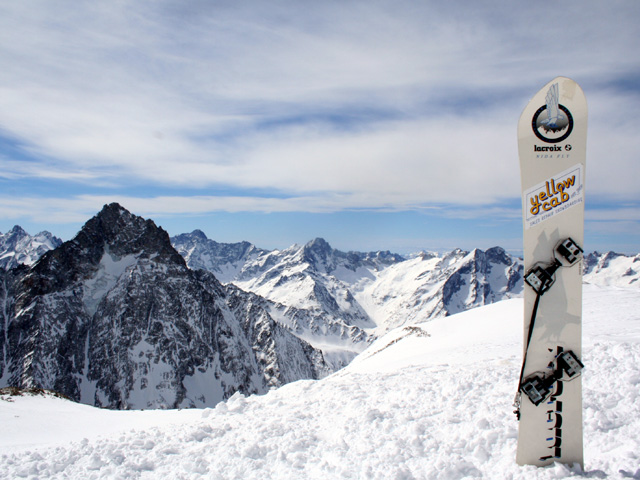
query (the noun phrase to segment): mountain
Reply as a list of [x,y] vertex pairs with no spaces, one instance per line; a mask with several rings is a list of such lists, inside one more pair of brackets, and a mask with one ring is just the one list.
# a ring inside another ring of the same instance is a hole
[[236,276],[244,264],[253,259],[269,252],[258,248],[247,242],[242,242],[230,244],[220,243],[211,240],[200,230],[195,230],[189,234],[182,234],[171,238],[172,245],[185,259],[190,268],[207,270],[213,273],[222,283],[227,283]]
[[631,286],[640,287],[640,254],[633,256],[610,252],[604,253],[594,252],[584,256],[584,268],[583,279],[585,283],[591,283],[605,286],[619,286],[617,287]]
[[[223,272],[223,280],[275,302],[270,314],[297,335],[321,350],[329,363],[336,368],[346,365],[373,340],[390,329],[413,321],[430,319],[453,314],[475,307],[520,295],[523,287],[522,262],[498,247],[484,251],[477,249],[470,252],[455,250],[443,255],[424,253],[409,259],[389,252],[342,252],[333,248],[323,239],[317,238],[302,246],[295,245],[285,250],[264,251],[249,244],[232,244],[225,246],[208,239],[201,231],[172,238],[173,243],[193,269],[205,267],[213,272]],[[196,253],[202,252],[203,258]]]
[[57,247],[62,244],[62,240],[54,236],[49,232],[45,231],[41,232],[34,236],[29,235],[24,229],[17,225],[8,232],[4,234],[0,234],[0,269],[8,270],[22,264],[31,265],[41,257],[44,253]]
[[414,257],[374,273],[372,277],[366,277],[354,284],[355,296],[382,328],[380,333],[412,322],[421,321],[452,315],[477,307],[520,296],[523,289],[523,265],[521,260],[510,255],[498,246],[485,251],[478,249],[469,252],[458,249],[441,255],[424,252]]
[[[457,249],[443,254],[424,252],[407,258],[388,252],[340,252],[320,238],[282,250],[267,251],[245,242],[231,244],[217,243],[198,230],[171,238],[151,221],[133,215],[114,203],[90,220],[73,240],[45,253],[39,262],[7,269],[0,269],[0,298],[2,319],[0,385],[40,386],[54,389],[84,403],[122,408],[210,405],[236,392],[261,392],[300,378],[315,378],[343,367],[387,331],[413,323],[432,320],[521,295],[523,262],[497,247],[469,252]],[[638,285],[638,258],[610,253],[585,255],[585,282],[606,285]]]
[[224,286],[209,272],[189,269],[181,255],[172,247],[168,234],[151,221],[135,216],[117,204],[111,204],[87,222],[75,238],[46,253],[30,268],[23,266],[4,272],[0,280],[4,331],[0,338],[0,386],[38,387],[52,389],[83,403],[112,408],[168,408],[213,405],[237,392],[245,394],[260,393],[300,378],[317,378],[329,372],[322,354],[278,324],[270,315],[263,299],[232,286]]
[[185,258],[190,267],[197,268],[204,266],[224,281],[234,284],[244,290],[252,292],[271,301],[270,314],[295,334],[323,352],[325,360],[336,370],[348,364],[356,355],[367,347],[374,337],[370,333],[376,326],[351,293],[348,280],[387,266],[403,258],[388,252],[365,254],[354,252],[344,253],[334,249],[323,239],[318,238],[303,246],[296,245],[284,250],[265,251],[247,243],[219,244],[209,239],[199,231],[172,237],[172,243]]

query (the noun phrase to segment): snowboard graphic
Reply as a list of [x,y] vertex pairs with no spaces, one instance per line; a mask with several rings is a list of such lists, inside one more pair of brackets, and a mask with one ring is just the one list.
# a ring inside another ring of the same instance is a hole
[[583,464],[581,377],[582,253],[584,233],[584,186],[586,159],[587,106],[582,89],[573,81],[564,77],[557,77],[542,88],[532,99],[522,113],[518,126],[518,135],[523,207],[525,287],[524,296],[524,342],[523,363],[515,406],[519,421],[517,463],[543,466],[554,462]]

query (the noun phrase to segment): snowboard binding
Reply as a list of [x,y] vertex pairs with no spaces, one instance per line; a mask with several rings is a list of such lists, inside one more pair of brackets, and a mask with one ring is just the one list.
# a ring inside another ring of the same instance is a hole
[[556,357],[558,361],[556,370],[562,371],[568,375],[569,379],[572,379],[579,375],[584,367],[583,363],[580,360],[574,353],[575,352],[568,350],[570,351],[564,351]]
[[[563,260],[567,263],[562,266],[571,266],[575,264],[582,257],[583,249],[574,242],[571,238],[568,238],[558,244],[556,248],[556,252],[560,255],[562,260]],[[556,256],[556,261],[559,261],[557,257]]]
[[547,291],[548,291],[555,281],[555,272],[561,267],[574,265],[581,258],[583,251],[571,238],[567,238],[559,243],[555,249],[553,262],[547,265],[539,264],[535,265],[524,277],[525,282],[539,295],[543,295]]
[[532,287],[535,292],[539,295],[543,295],[547,291],[548,291],[555,281],[555,277],[554,274],[559,266],[554,261],[554,263],[546,267],[539,265],[534,267],[525,275],[524,279],[527,284]]
[[549,364],[550,374],[535,373],[524,380],[520,389],[530,400],[536,407],[550,396],[553,386],[558,381],[565,381],[572,380],[578,376],[584,367],[584,366],[572,350],[562,352]]
[[550,382],[550,377],[545,377],[540,374],[534,374],[526,379],[520,390],[526,394],[534,405],[536,406],[543,402],[551,393],[551,388],[555,382],[555,379]]
[[[520,398],[522,392],[537,406],[550,396],[554,384],[558,381],[570,380],[576,377],[584,366],[575,354],[571,351],[564,351],[558,354],[554,360],[549,365],[550,373],[546,374],[537,372],[524,379],[524,372],[526,364],[528,350],[534,327],[539,303],[542,295],[550,289],[556,280],[555,273],[560,267],[570,267],[578,263],[582,256],[583,250],[571,237],[557,243],[553,253],[553,261],[548,264],[536,264],[526,273],[524,280],[536,293],[536,298],[533,307],[523,362],[521,369],[519,385],[514,404],[516,408],[514,412],[519,420],[520,416]],[[565,374],[569,378],[564,378]]]

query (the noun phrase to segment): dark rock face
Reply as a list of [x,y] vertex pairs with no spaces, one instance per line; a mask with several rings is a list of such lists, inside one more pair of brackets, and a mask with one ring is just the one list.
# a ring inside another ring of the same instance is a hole
[[511,257],[501,247],[494,247],[484,251],[476,249],[468,257],[446,280],[442,289],[442,310],[447,315],[456,314],[474,307],[489,304],[503,299],[508,293],[518,293],[522,290],[523,266]]
[[151,221],[133,215],[117,204],[110,204],[88,222],[74,239],[47,253],[31,269],[23,268],[5,272],[0,280],[0,298],[4,298],[0,386],[35,387],[53,389],[83,403],[112,408],[168,408],[213,405],[239,391],[244,394],[259,393],[299,378],[316,378],[328,372],[321,354],[274,322],[264,305],[252,295],[221,285],[211,273],[190,270],[181,255],[172,247],[168,234]]

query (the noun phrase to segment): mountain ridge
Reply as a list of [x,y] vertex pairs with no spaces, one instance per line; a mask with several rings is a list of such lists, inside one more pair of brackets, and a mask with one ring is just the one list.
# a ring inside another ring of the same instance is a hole
[[[209,239],[199,230],[171,237],[151,220],[136,216],[117,204],[110,204],[89,220],[74,239],[27,258],[29,262],[0,271],[0,293],[3,333],[0,337],[0,385],[52,388],[83,402],[115,408],[137,408],[210,405],[236,392],[260,393],[298,378],[316,378],[346,366],[375,340],[394,328],[438,318],[522,295],[523,262],[500,247],[467,251],[457,249],[444,253],[424,252],[406,257],[389,252],[340,252],[322,238],[281,250],[264,250],[244,241],[226,245]],[[640,256],[593,252],[584,258],[584,282],[617,286],[638,286]],[[18,259],[17,250],[7,256]]]
[[11,230],[4,234],[0,233],[0,269],[8,270],[22,264],[32,265],[46,252],[57,247],[62,244],[62,240],[54,236],[49,231],[43,231],[33,236],[29,235],[21,226],[15,225]]
[[[441,256],[434,253],[424,253],[408,258],[387,251],[371,252],[340,252],[322,238],[316,238],[304,245],[294,245],[283,250],[263,251],[252,249],[253,256],[216,256],[218,264],[208,268],[215,272],[222,271],[233,273],[224,280],[279,304],[280,321],[288,326],[294,333],[322,350],[331,363],[337,367],[343,366],[374,339],[388,330],[421,316],[425,319],[441,315],[446,315],[516,295],[522,291],[522,264],[499,247],[483,251],[466,252],[458,249]],[[218,244],[198,233],[172,237],[173,244],[190,266],[203,265],[194,255],[194,244],[201,244],[199,251],[204,252],[208,242],[220,251]],[[341,346],[340,357],[332,362],[332,347]],[[407,275],[407,268],[412,269],[413,278],[399,278]],[[424,305],[429,305],[429,315],[424,315]],[[393,314],[393,310],[403,309],[401,314]],[[295,309],[295,315],[289,315],[289,309]],[[345,351],[351,351],[350,356],[345,357]]]
[[261,393],[299,378],[318,378],[329,373],[322,354],[284,328],[271,317],[263,300],[256,296],[219,283],[213,274],[203,270],[191,270],[171,245],[168,234],[153,222],[134,215],[117,204],[109,204],[85,224],[76,237],[43,255],[32,267],[22,266],[2,273],[3,333],[0,337],[0,386],[35,387],[52,389],[84,403],[111,408],[171,408],[195,406],[212,406],[238,392],[246,394]]

